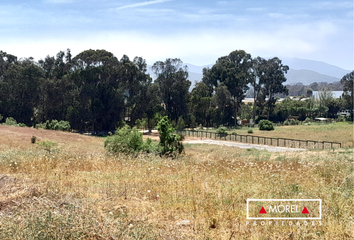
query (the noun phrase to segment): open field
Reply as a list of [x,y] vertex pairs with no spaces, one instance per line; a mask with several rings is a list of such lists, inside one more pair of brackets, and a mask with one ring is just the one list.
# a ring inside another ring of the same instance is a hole
[[[253,128],[243,127],[239,129],[229,129],[228,133],[230,134],[234,132],[238,134],[242,134],[246,135],[248,130],[251,129],[253,130],[253,135],[266,137],[283,138],[289,138],[303,140],[326,141],[337,142],[341,142],[343,146],[353,146],[353,124],[346,122],[340,122],[336,123],[324,124],[302,125],[276,126],[274,131],[261,131],[257,128]],[[203,129],[202,131],[215,131],[215,129]],[[200,131],[198,128],[197,131]]]
[[[290,152],[281,153],[212,145],[186,144],[185,154],[177,159],[162,158],[152,155],[124,156],[109,156],[104,153],[103,139],[75,134],[35,129],[0,126],[0,239],[353,239],[353,197],[354,179],[353,170],[353,148],[348,148],[333,150]],[[322,198],[323,208],[321,226],[316,222],[315,226],[310,225],[260,226],[246,225],[246,198]],[[58,146],[48,151],[30,143],[30,138],[34,135],[42,141],[49,140],[57,142]]]

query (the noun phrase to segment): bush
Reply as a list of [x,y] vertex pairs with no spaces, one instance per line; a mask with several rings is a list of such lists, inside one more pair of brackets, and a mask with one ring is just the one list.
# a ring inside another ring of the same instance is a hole
[[14,118],[10,117],[7,117],[5,121],[5,125],[8,125],[13,126],[17,124],[17,122]]
[[223,126],[220,126],[216,131],[216,133],[221,134],[226,134],[227,128]]
[[258,125],[259,126],[259,130],[265,130],[269,131],[274,130],[273,123],[271,121],[267,120],[261,120]]
[[58,151],[58,149],[54,147],[58,146],[57,145],[57,143],[52,141],[44,140],[46,141],[44,141],[37,143],[38,146],[44,150],[45,150],[49,153],[56,151]]
[[36,138],[37,140],[36,136],[32,136],[31,138],[31,142],[32,144],[36,143]]
[[250,128],[248,131],[249,134],[252,134],[253,132],[252,128],[251,130]]
[[312,122],[312,119],[308,117],[306,117],[306,120],[305,118],[304,123],[308,123]]
[[48,120],[44,123],[40,123],[35,125],[35,127],[36,129],[41,128],[51,130],[69,131],[71,128],[70,123],[67,121],[62,121],[64,120],[59,121],[54,119],[55,120],[50,121]]
[[291,119],[290,121],[290,125],[299,125],[299,120]]
[[107,137],[104,143],[104,148],[109,152],[114,154],[121,153],[131,154],[135,152],[138,152],[145,149],[149,149],[148,151],[150,152],[151,139],[149,140],[144,144],[143,138],[142,137],[142,133],[138,131],[137,127],[131,128],[127,125],[126,125],[119,129],[118,128],[114,135]]
[[135,121],[135,125],[136,125],[138,129],[146,129],[147,127],[147,123],[146,119],[138,119]]
[[338,122],[342,122],[346,121],[346,117],[344,116],[338,116],[337,121]]
[[176,154],[181,154],[183,151],[184,147],[181,141],[181,137],[177,134],[174,134],[175,130],[170,124],[167,116],[165,116],[159,121],[158,126],[157,128],[160,134],[160,147],[161,145],[160,153],[161,155],[165,155],[176,156]]
[[151,138],[147,138],[145,142],[143,143],[142,147],[142,151],[148,153],[155,153],[159,151],[158,145],[153,143]]
[[289,120],[285,120],[283,124],[284,125],[290,125],[290,124]]

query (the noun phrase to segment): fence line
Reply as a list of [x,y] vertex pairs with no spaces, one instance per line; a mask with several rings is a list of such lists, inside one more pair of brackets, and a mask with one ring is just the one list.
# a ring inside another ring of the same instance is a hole
[[235,141],[245,143],[250,143],[254,144],[275,146],[284,147],[295,148],[318,149],[322,149],[341,148],[343,144],[336,142],[322,141],[307,140],[303,140],[283,138],[275,138],[259,136],[250,135],[230,134],[225,133],[223,134],[213,132],[201,131],[197,131],[183,130],[181,131],[177,131],[177,133],[186,136],[188,136],[214,139],[218,140],[222,140]]

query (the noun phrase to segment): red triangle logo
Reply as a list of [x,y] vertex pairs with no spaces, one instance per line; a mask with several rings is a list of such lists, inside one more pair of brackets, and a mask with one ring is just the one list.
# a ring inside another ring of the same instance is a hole
[[302,212],[302,214],[309,214],[309,212],[305,206]]
[[259,213],[260,214],[267,214],[267,213],[264,208],[263,205]]

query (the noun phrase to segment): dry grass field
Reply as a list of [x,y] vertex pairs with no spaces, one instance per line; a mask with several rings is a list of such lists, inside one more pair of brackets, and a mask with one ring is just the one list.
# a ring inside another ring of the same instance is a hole
[[[112,156],[105,154],[103,147],[103,139],[76,134],[5,126],[0,126],[0,239],[353,239],[354,224],[353,219],[353,148],[329,150],[280,153],[211,145],[186,145],[185,154],[176,159],[164,158],[152,155],[124,156]],[[311,225],[260,226],[246,225],[246,198],[297,198],[322,199],[323,208],[321,226],[316,222],[315,226]],[[42,142],[48,140],[57,142],[57,146],[47,149],[29,142],[33,135]]]

